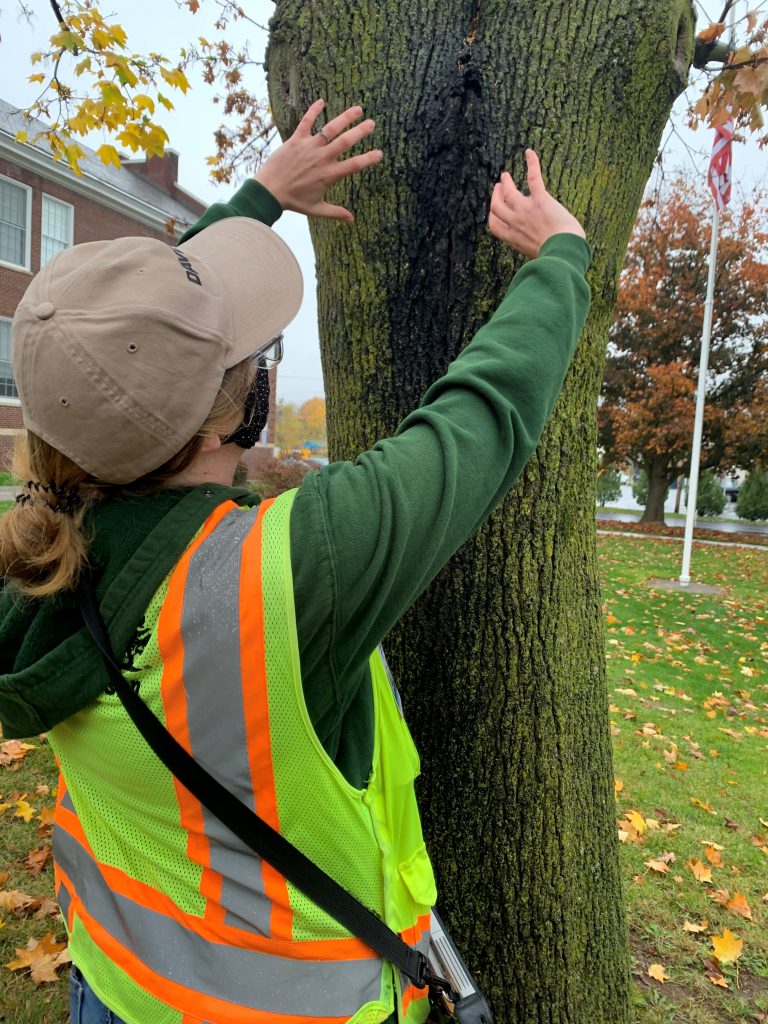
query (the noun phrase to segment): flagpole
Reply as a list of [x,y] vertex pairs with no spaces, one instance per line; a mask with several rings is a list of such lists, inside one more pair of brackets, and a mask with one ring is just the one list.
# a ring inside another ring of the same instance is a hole
[[684,586],[690,583],[690,575],[693,535],[695,525],[706,390],[706,385],[713,320],[715,279],[719,236],[719,207],[716,201],[714,207],[706,302],[705,309],[694,428],[693,447],[689,480],[689,489],[686,512],[686,521],[682,568],[679,583]]
[[[693,445],[691,462],[682,566],[679,580],[680,586],[688,586],[691,581],[690,573],[693,537],[696,516],[706,389],[706,385],[713,320],[714,296],[719,235],[720,209],[727,203],[730,196],[730,167],[727,171],[728,180],[725,193],[721,192],[720,182],[713,191],[715,197],[712,228],[712,234],[703,330],[695,416]],[[732,50],[735,45],[735,2],[730,11],[730,44]],[[730,127],[732,141],[733,123]]]

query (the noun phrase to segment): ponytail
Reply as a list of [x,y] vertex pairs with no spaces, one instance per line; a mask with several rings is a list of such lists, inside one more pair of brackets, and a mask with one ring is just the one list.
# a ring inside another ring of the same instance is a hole
[[26,597],[44,598],[60,591],[75,591],[88,568],[88,555],[91,539],[86,520],[89,512],[97,502],[107,497],[125,498],[145,495],[173,485],[173,479],[188,468],[197,454],[204,436],[226,436],[241,419],[251,379],[250,359],[226,371],[213,408],[199,432],[175,455],[157,470],[125,486],[107,484],[96,479],[40,437],[27,430],[17,441],[13,464],[13,473],[26,483],[12,508],[0,518],[0,578]]

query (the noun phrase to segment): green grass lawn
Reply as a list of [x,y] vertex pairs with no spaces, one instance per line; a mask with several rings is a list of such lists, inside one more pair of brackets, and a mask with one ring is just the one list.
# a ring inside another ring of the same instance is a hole
[[[617,785],[617,815],[625,841],[620,846],[632,951],[637,1024],[760,1024],[768,1010],[768,697],[768,560],[763,551],[694,546],[693,578],[728,588],[723,597],[672,593],[647,586],[650,578],[677,578],[681,554],[679,543],[614,536],[599,537],[607,644],[609,689]],[[30,940],[64,939],[63,927],[46,898],[52,896],[52,872],[49,860],[38,874],[32,853],[45,850],[51,827],[44,822],[53,803],[56,777],[50,750],[37,739],[33,748],[0,769],[0,965],[9,963]],[[62,1024],[67,1018],[65,981],[35,985],[26,970],[12,971],[0,966],[0,1019],[8,1024]],[[714,964],[712,941],[727,929],[744,944],[736,962]],[[650,965],[660,965],[668,979],[661,983],[647,975]],[[36,902],[26,903],[9,893],[23,894]],[[684,931],[685,922],[703,930]]]
[[[693,579],[727,588],[725,596],[709,597],[649,588],[648,579],[679,576],[681,545],[667,542],[601,536],[600,543],[612,725],[619,818],[641,825],[641,835],[623,826],[621,853],[632,947],[639,1024],[706,1024],[762,1020],[758,1013],[768,1011],[768,800],[768,561],[760,551],[694,546]],[[722,964],[722,978],[711,961],[713,936],[728,929],[744,943],[737,961]],[[646,974],[651,963],[661,964],[669,978],[662,985]],[[711,881],[698,881],[694,873],[699,863],[710,870]],[[702,932],[683,931],[686,922],[707,925]]]

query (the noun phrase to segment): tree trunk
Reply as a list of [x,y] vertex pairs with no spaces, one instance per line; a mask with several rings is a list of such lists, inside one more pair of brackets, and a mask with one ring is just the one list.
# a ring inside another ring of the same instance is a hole
[[663,525],[665,521],[665,502],[669,484],[669,469],[667,460],[663,458],[652,459],[645,467],[648,477],[648,490],[646,503],[640,522],[659,523]]
[[465,0],[449,4],[431,0],[277,0],[267,64],[272,108],[284,136],[312,99],[322,95],[333,113],[357,101],[377,120],[376,144],[386,152],[383,165],[337,193],[357,214],[356,229],[320,221],[311,225],[318,266],[319,312],[332,458],[351,458],[391,431],[494,309],[512,276],[513,259],[484,229],[491,185],[505,166],[521,178],[525,146],[538,149],[549,189],[583,218],[594,249],[592,314],[555,413],[519,485],[476,536],[460,551],[384,645],[404,692],[406,712],[423,758],[419,794],[427,840],[438,873],[439,903],[468,961],[480,975],[500,1024],[620,1024],[630,1019],[626,935],[619,875],[600,598],[595,547],[596,406],[616,284],[630,232],[672,102],[683,86],[693,48],[693,14],[690,0]]

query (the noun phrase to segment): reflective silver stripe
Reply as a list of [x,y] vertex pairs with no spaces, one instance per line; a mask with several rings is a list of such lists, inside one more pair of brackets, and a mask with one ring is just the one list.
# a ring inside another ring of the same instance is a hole
[[65,923],[69,921],[69,913],[71,902],[71,896],[66,886],[61,881],[56,890],[56,897]]
[[[252,810],[254,805],[242,695],[239,631],[239,593],[242,544],[255,523],[257,511],[232,510],[191,557],[184,595],[181,628],[184,650],[183,674],[187,701],[188,725],[193,757]],[[204,829],[210,844],[210,867],[222,876],[221,904],[226,910],[225,923],[268,937],[272,902],[265,896],[261,860],[209,811],[203,807]]]
[[91,915],[116,939],[156,973],[191,990],[241,1006],[272,1013],[300,1016],[331,1016],[351,1017],[366,1003],[380,999],[382,961],[377,959],[326,962],[289,959],[208,941],[172,919],[143,907],[133,901],[110,890],[93,859],[71,835],[60,829],[57,856],[59,865],[76,882],[78,895]]
[[60,802],[62,807],[76,814],[76,811],[73,803],[68,788],[62,796]]

